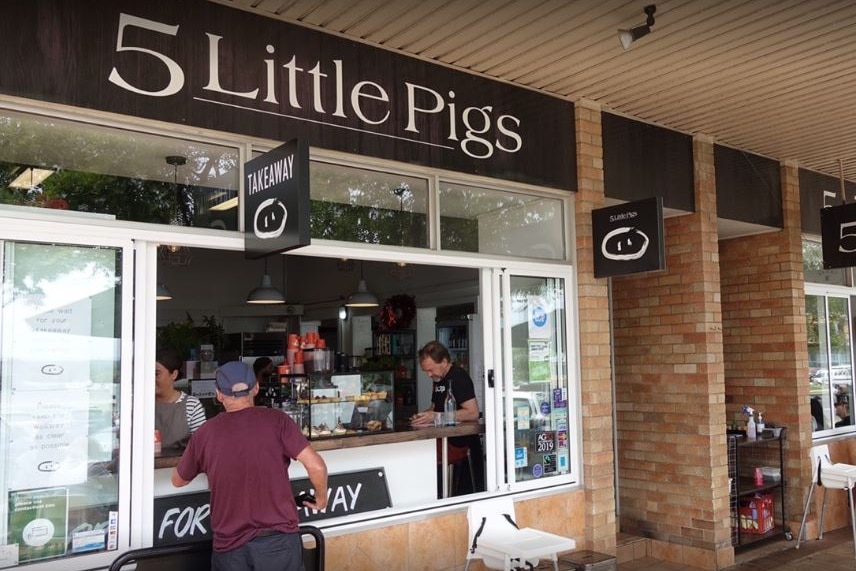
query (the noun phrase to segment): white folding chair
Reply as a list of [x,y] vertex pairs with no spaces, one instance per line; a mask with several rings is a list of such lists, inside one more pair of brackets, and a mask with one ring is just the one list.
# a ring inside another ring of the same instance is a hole
[[506,496],[472,503],[468,509],[469,541],[465,571],[467,571],[472,559],[481,559],[487,569],[501,569],[508,571],[515,569],[533,569],[538,563],[540,557],[549,557],[553,562],[554,571],[558,571],[558,553],[572,550],[576,547],[573,539],[530,528],[519,529],[515,521],[514,503],[511,497]]
[[819,535],[818,539],[822,539],[823,533],[823,522],[827,489],[835,489],[846,490],[848,495],[852,531],[854,542],[854,553],[856,553],[856,513],[854,509],[853,489],[856,484],[856,466],[848,464],[838,463],[833,464],[830,458],[828,446],[824,444],[811,447],[811,455],[813,468],[812,473],[812,483],[806,501],[800,529],[797,540],[796,548],[799,548],[804,532],[806,518],[809,510],[812,494],[816,486],[821,485],[824,489],[823,498],[819,523]]

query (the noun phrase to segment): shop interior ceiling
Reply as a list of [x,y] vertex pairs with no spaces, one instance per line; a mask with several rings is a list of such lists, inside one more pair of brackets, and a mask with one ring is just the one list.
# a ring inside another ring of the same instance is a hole
[[[263,260],[245,260],[244,252],[191,248],[191,263],[183,267],[163,262],[158,263],[157,281],[166,284],[173,297],[171,301],[158,302],[158,324],[184,320],[188,314],[196,317],[213,314],[221,318],[240,316],[268,316],[287,315],[296,308],[304,319],[318,319],[335,318],[339,307],[356,287],[362,270],[370,291],[383,303],[392,296],[404,294],[413,296],[418,307],[437,307],[476,302],[479,291],[479,275],[477,270],[443,265],[398,264],[394,261],[353,261],[343,263],[342,259],[301,256],[270,256],[268,267],[273,286],[284,292],[288,307],[280,305],[249,305],[244,302],[249,291],[258,286],[264,267]],[[379,308],[352,308],[354,315],[373,315],[379,313]]]
[[[856,149],[852,135],[856,130],[856,71],[853,52],[853,30],[856,25],[856,2],[841,0],[497,0],[211,0],[269,17],[299,24],[576,101],[583,97],[601,104],[603,109],[687,133],[711,135],[720,143],[838,177],[842,168],[846,179],[856,181]],[[623,50],[616,31],[646,24],[645,5],[657,6],[652,31]]]

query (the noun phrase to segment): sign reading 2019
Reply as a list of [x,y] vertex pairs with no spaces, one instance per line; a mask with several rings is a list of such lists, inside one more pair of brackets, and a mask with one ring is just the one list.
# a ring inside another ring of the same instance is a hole
[[309,195],[309,157],[308,146],[303,141],[295,139],[247,162],[244,169],[246,198],[246,206],[244,214],[245,258],[254,259],[271,254],[304,246],[310,244]]
[[594,273],[597,278],[631,274],[665,269],[662,203],[662,197],[651,198],[592,211],[594,259]]

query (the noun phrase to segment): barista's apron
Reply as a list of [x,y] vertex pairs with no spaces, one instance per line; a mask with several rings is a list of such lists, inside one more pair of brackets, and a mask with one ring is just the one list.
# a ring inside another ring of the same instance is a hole
[[190,429],[187,421],[186,404],[184,395],[181,395],[178,400],[172,403],[156,403],[156,426],[160,429],[162,444],[163,448],[179,446],[185,446],[190,436]]

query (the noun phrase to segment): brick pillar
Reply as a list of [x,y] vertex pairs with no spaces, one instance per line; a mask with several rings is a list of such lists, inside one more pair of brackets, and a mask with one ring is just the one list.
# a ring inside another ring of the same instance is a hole
[[652,552],[658,558],[704,569],[723,569],[733,563],[730,528],[727,451],[725,443],[725,394],[720,295],[720,273],[713,143],[708,137],[694,138],[695,212],[665,220],[666,270],[612,279],[617,421],[618,425],[619,506],[622,531],[652,537]]
[[586,526],[586,547],[595,551],[615,554],[617,529],[616,529],[615,506],[610,327],[607,280],[594,278],[591,211],[605,206],[601,122],[601,106],[583,99],[575,105],[576,118],[578,190],[575,196],[575,233],[579,310],[579,340],[581,367],[582,430]]
[[802,513],[802,502],[810,484],[811,470],[808,453],[812,443],[809,401],[808,363],[803,262],[802,257],[798,166],[786,163],[781,169],[784,228],[780,231],[722,241],[720,248],[722,267],[722,295],[728,420],[740,419],[743,405],[747,404],[765,413],[765,421],[788,427],[785,469],[788,520],[798,522]]

